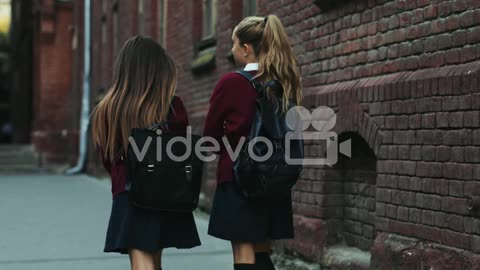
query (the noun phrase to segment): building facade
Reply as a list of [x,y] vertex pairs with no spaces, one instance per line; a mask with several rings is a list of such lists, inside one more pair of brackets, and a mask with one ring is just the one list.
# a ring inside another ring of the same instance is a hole
[[[151,36],[166,48],[180,68],[178,95],[184,100],[194,132],[201,133],[208,108],[210,95],[216,83],[223,74],[242,68],[234,65],[231,53],[231,35],[236,24],[245,16],[276,14],[285,25],[302,70],[304,99],[302,105],[309,109],[329,105],[336,113],[336,125],[331,131],[341,142],[352,140],[352,158],[341,155],[336,165],[306,167],[292,193],[295,225],[295,239],[275,243],[277,248],[296,253],[309,260],[337,269],[477,269],[480,264],[480,38],[480,0],[362,0],[358,1],[270,0],[193,0],[189,1],[157,0],[92,0],[92,72],[91,76],[92,108],[108,89],[111,82],[112,68],[120,47],[132,35],[141,34]],[[45,151],[74,155],[76,147],[81,90],[83,39],[83,1],[44,1],[46,11],[40,17],[40,45],[35,51],[35,84],[33,141],[37,146],[48,145],[42,130],[50,130],[54,136]],[[215,187],[215,164],[207,164],[203,188],[206,198],[204,207],[209,208]],[[88,172],[102,173],[101,163],[89,136]],[[324,156],[325,148],[323,142],[307,141],[306,155],[314,159]],[[347,259],[341,259],[338,250],[350,252]],[[72,29],[64,28],[64,20],[72,24]],[[53,4],[57,13],[50,11],[48,3]],[[71,62],[58,61],[60,55]]]
[[12,0],[12,20],[11,39],[12,85],[9,95],[9,112],[13,129],[11,144],[31,144],[39,155],[41,165],[71,165],[76,162],[78,143],[78,111],[81,105],[77,96],[81,88],[75,87],[75,79],[78,70],[75,66],[74,57],[76,50],[76,42],[74,38],[74,1],[64,0],[46,0],[36,1],[26,0],[18,1]]

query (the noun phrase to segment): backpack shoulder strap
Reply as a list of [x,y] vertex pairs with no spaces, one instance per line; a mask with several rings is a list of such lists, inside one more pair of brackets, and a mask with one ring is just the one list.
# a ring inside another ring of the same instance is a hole
[[[154,130],[155,130],[161,126],[164,125],[168,128],[168,121],[166,120],[155,124],[154,124],[147,129]],[[171,101],[169,105],[169,111],[167,112],[166,119],[168,119],[169,115],[173,112],[175,114],[174,110],[173,109],[173,103],[176,97],[174,96],[173,96]]]
[[264,87],[262,82],[261,82],[255,78],[248,72],[244,70],[241,70],[234,72],[241,75],[245,78],[250,81],[255,89],[259,91],[263,90]]
[[244,70],[234,72],[241,75],[252,83],[253,87],[259,91],[260,92],[270,87],[276,87],[279,85],[279,81],[277,80],[271,80],[265,83],[265,84],[255,78],[248,72]]

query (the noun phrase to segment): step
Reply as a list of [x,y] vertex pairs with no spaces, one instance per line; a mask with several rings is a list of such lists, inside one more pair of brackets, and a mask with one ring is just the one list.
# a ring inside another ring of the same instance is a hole
[[19,164],[32,165],[36,165],[36,166],[40,165],[40,161],[38,157],[39,156],[31,155],[24,155],[20,156],[13,156],[6,158],[8,157],[0,157],[0,165],[12,165]]
[[23,149],[25,150],[9,151],[0,151],[0,158],[6,158],[22,156],[38,156],[38,153],[30,150],[27,150]]
[[26,146],[24,147],[0,147],[0,155],[4,156],[6,155],[25,154],[31,153],[35,153],[33,146]]
[[29,144],[0,144],[0,165],[3,171],[26,171],[30,172],[38,169],[40,162],[39,154],[35,152],[33,145]]
[[29,152],[8,153],[10,154],[5,153],[0,153],[0,165],[24,164],[39,165],[40,163],[39,155],[37,153]]
[[24,157],[33,156],[38,156],[37,153],[30,149],[25,149],[18,149],[6,151],[0,151],[0,159],[5,158],[19,157],[26,156]]
[[19,151],[32,151],[32,153],[34,149],[33,145],[29,144],[0,144],[0,152]]
[[26,174],[50,173],[54,172],[50,169],[46,168],[41,168],[37,166],[29,165],[13,165],[15,166],[9,165],[0,165],[0,175],[21,174],[25,173]]

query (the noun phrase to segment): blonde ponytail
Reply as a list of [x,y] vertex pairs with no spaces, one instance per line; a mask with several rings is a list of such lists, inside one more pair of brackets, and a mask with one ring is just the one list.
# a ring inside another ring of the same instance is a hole
[[265,26],[259,46],[260,52],[258,56],[259,64],[259,71],[257,75],[261,79],[266,81],[276,79],[280,82],[283,88],[283,102],[282,111],[286,111],[287,109],[289,99],[293,100],[296,105],[300,104],[302,98],[301,83],[301,77],[298,62],[290,45],[289,40],[284,27],[279,18],[275,15],[268,15],[265,20]]
[[[288,104],[289,100],[293,100],[296,105],[300,104],[302,98],[301,83],[301,76],[298,62],[290,45],[289,40],[284,27],[279,18],[275,15],[270,15],[266,17],[247,17],[240,22],[235,29],[235,33],[241,44],[251,44],[258,59],[259,65],[259,71],[255,77],[264,82],[275,79],[279,81],[283,88],[283,98],[282,111],[285,112],[288,108]],[[269,92],[270,96],[273,93]]]

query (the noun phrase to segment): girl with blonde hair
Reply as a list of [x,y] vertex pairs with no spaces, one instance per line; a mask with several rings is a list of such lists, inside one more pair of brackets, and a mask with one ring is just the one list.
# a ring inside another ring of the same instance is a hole
[[[291,197],[283,201],[272,204],[262,204],[251,202],[242,196],[233,181],[233,166],[234,162],[230,157],[226,148],[223,144],[219,152],[220,157],[217,169],[217,188],[214,197],[209,226],[209,234],[215,237],[230,241],[232,246],[235,270],[246,270],[250,269],[265,270],[275,269],[270,257],[270,240],[293,238],[293,215]],[[242,66],[256,78],[263,83],[272,80],[278,80],[282,87],[281,95],[282,103],[280,107],[284,114],[289,100],[299,105],[302,97],[300,72],[299,66],[290,44],[284,27],[278,17],[273,14],[266,17],[248,17],[242,20],[235,28],[232,35],[233,46],[232,50],[236,63]],[[245,137],[249,134],[256,109],[257,91],[248,80],[236,73],[228,73],[221,78],[214,89],[210,99],[210,106],[204,129],[204,135],[212,137],[220,141],[224,135],[227,139],[232,149],[236,149],[241,137]],[[273,90],[267,89],[268,95],[274,95]]]

